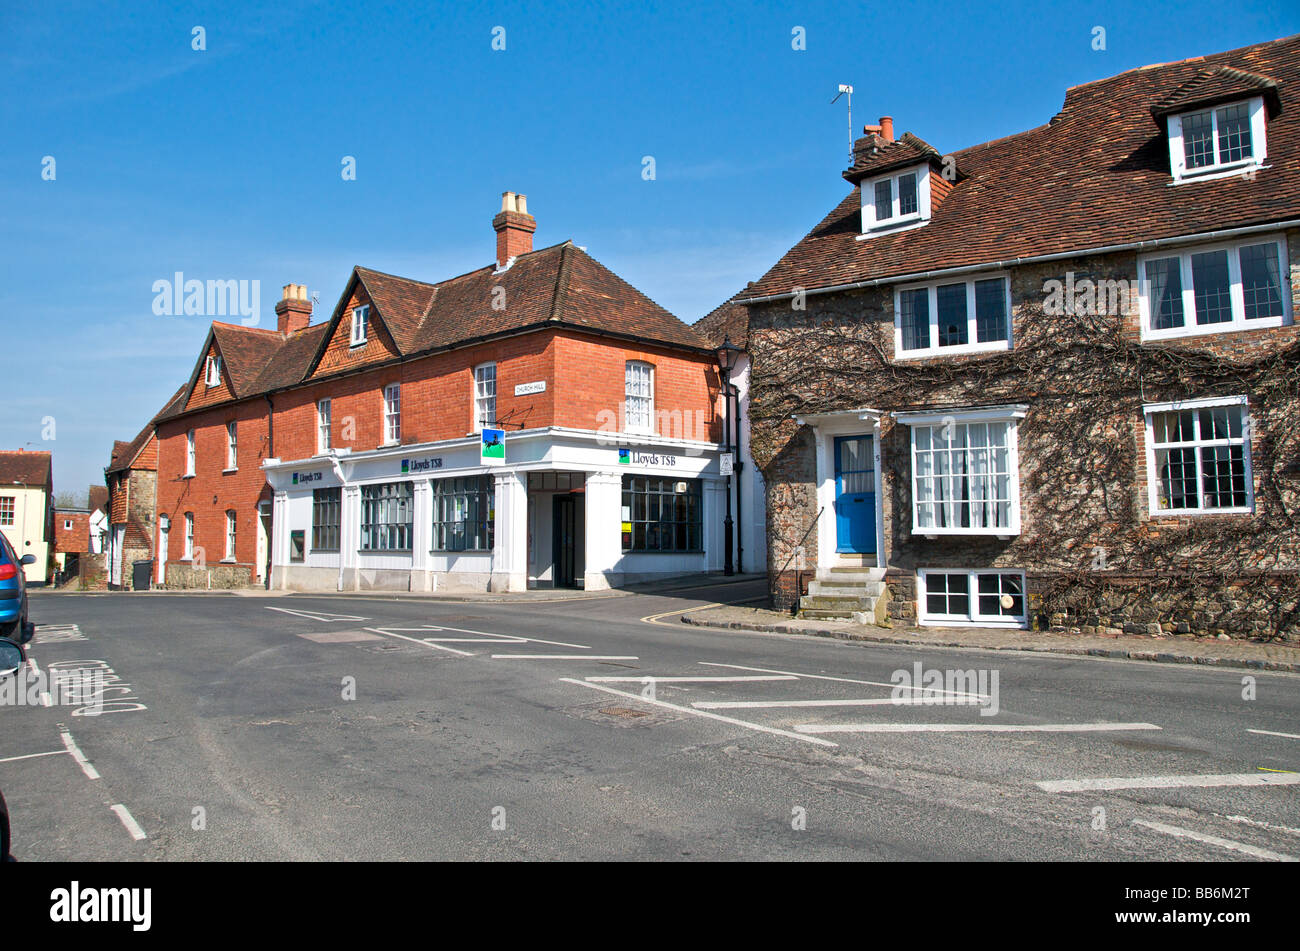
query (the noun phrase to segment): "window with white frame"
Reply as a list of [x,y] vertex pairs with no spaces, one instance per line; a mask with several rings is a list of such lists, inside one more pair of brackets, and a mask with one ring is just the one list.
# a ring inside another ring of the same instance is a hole
[[1266,118],[1263,98],[1258,97],[1168,117],[1168,132],[1172,174],[1177,181],[1239,173],[1243,167],[1261,164],[1266,156],[1265,140]]
[[1279,326],[1290,322],[1291,315],[1286,243],[1281,236],[1253,237],[1236,243],[1154,254],[1139,260],[1140,304],[1143,339],[1151,339]]
[[1145,406],[1148,481],[1151,513],[1185,515],[1200,512],[1251,512],[1253,506],[1248,403],[1244,396],[1222,399],[1209,399]]
[[361,529],[360,548],[364,551],[410,551],[412,546],[413,500],[413,486],[411,482],[402,482],[363,486],[361,494]]
[[226,518],[225,559],[232,561],[236,558],[236,537],[237,523],[236,512],[232,510],[227,510]]
[[206,366],[205,381],[207,386],[215,386],[221,383],[221,358],[214,354],[207,356]]
[[1004,350],[1011,346],[1009,282],[1004,274],[901,288],[895,294],[895,357],[929,356],[939,354]]
[[494,477],[490,475],[473,476],[441,479],[433,481],[433,533],[431,549],[437,551],[491,551],[494,545],[495,501]]
[[186,437],[186,476],[195,476],[195,430],[188,430]]
[[331,447],[331,399],[322,399],[317,402],[317,415],[318,453],[327,453]]
[[71,530],[73,527],[73,521],[64,519],[63,526],[64,530]]
[[237,469],[237,422],[232,420],[226,424],[228,457],[226,470],[231,471]]
[[495,362],[488,362],[474,368],[474,431],[479,433],[484,427],[493,428],[496,424],[496,401],[497,387]]
[[1023,627],[1027,622],[1027,612],[1024,574],[1017,571],[923,569],[918,572],[918,617],[923,624],[972,624]]
[[194,557],[195,530],[194,517],[193,513],[186,512],[184,516],[184,548],[183,559],[190,560]]
[[384,387],[384,438],[385,444],[396,444],[400,442],[401,436],[401,411],[400,384],[395,383]]
[[350,340],[351,346],[360,346],[367,341],[369,305],[363,305],[353,309],[352,313],[351,336]]
[[924,165],[870,180],[863,181],[860,186],[862,210],[862,229],[864,233],[922,222],[930,218],[930,198],[929,167]]
[[0,496],[0,525],[7,526],[14,526],[16,515],[16,497],[12,496]]
[[898,421],[912,428],[912,463],[913,533],[927,536],[947,534],[1012,536],[1020,533],[1017,431],[1017,420],[1023,417],[1026,408],[1018,406],[950,413],[899,414]]
[[626,365],[625,386],[625,430],[630,433],[652,433],[654,416],[653,375],[653,365],[642,361],[628,361]]

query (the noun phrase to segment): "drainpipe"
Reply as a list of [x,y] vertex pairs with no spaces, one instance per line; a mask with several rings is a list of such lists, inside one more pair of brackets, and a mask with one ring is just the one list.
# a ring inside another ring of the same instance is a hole
[[274,410],[273,401],[271,395],[267,394],[265,398],[268,405],[268,447],[267,456],[275,459],[274,438]]

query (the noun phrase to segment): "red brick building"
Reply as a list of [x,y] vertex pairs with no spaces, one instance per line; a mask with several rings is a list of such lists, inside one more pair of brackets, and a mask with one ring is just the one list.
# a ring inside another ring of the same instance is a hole
[[1055,625],[1091,632],[1286,634],[1299,630],[1300,550],[1300,335],[1295,322],[1300,274],[1300,36],[1139,70],[1068,89],[1061,111],[1036,129],[944,154],[910,132],[895,141],[890,118],[858,139],[844,199],[741,298],[749,313],[754,454],[768,477],[769,575],[776,600],[815,616],[861,614],[930,624]]
[[356,267],[328,321],[313,325],[305,287],[286,285],[274,331],[215,322],[179,399],[157,417],[160,572],[169,586],[227,586],[261,582],[279,587],[321,589],[521,589],[529,585],[605,585],[721,567],[718,378],[714,353],[692,330],[568,241],[532,251],[535,224],[521,197],[508,192],[493,223],[498,238],[494,264],[432,284]]

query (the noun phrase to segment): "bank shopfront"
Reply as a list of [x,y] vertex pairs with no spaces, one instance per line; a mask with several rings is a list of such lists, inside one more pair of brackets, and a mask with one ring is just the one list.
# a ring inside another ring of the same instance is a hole
[[548,427],[507,433],[490,429],[474,437],[355,453],[339,450],[302,460],[267,459],[263,466],[272,489],[272,587],[285,590],[507,591],[557,587],[601,588],[722,570],[726,481],[719,471],[720,445],[708,442],[599,433],[583,430]]

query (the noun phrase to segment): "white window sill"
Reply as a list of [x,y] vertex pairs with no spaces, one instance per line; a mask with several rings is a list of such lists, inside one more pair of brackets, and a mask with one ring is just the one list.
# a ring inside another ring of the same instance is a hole
[[236,564],[236,559],[232,557],[228,558],[223,558],[220,562],[220,564]]
[[238,473],[238,467],[234,467],[232,468],[227,468],[222,470],[222,475],[227,474]]
[[364,339],[359,341],[352,341],[350,344],[350,349],[355,349],[359,348],[364,347],[367,342],[368,341]]
[[910,217],[905,219],[893,220],[886,223],[877,223],[861,234],[855,236],[855,240],[863,240],[882,235],[897,233],[921,227],[928,223],[928,219],[924,219],[917,217]]
[[1149,520],[1164,519],[1179,519],[1189,517],[1248,515],[1255,515],[1254,506],[1248,507],[1205,509],[1155,510],[1150,513]]
[[967,618],[957,619],[926,617],[918,617],[918,623],[923,626],[948,627],[956,627],[1018,629],[1028,629],[1028,619],[1008,619],[1004,618],[974,619]]
[[1003,528],[989,530],[971,529],[951,529],[913,528],[911,534],[931,540],[936,540],[941,537],[991,537],[1000,540],[1010,540],[1020,535],[1020,530]]
[[1170,187],[1195,182],[1215,180],[1232,177],[1240,177],[1252,172],[1257,172],[1271,168],[1271,165],[1259,164],[1255,158],[1228,164],[1206,167],[1190,171],[1185,171],[1169,183]]
[[196,477],[195,473],[187,473],[182,476],[183,479],[191,479]]
[[1277,317],[1246,319],[1208,324],[1197,324],[1176,328],[1157,330],[1151,330],[1144,325],[1140,338],[1142,342],[1166,340],[1263,329],[1274,329],[1290,325],[1285,314]]
[[970,354],[1004,352],[1011,349],[1010,341],[996,341],[994,342],[934,347],[921,350],[897,350],[895,354],[895,360],[904,360]]

